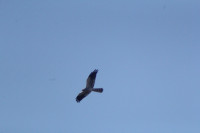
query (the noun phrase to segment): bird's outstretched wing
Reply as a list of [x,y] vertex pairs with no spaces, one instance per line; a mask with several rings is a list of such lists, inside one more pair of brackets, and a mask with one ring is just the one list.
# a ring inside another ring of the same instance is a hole
[[77,98],[76,96],[76,101],[79,102],[91,92],[92,91],[88,91],[82,90],[82,92],[78,94]]
[[86,88],[93,88],[95,83],[96,75],[98,71],[96,68],[93,72],[91,72],[87,79],[86,84]]

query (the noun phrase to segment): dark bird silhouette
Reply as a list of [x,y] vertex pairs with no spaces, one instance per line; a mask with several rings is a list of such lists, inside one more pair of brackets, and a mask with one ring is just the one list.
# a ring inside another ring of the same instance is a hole
[[81,91],[76,98],[76,101],[79,102],[89,94],[93,91],[96,92],[102,93],[103,92],[103,88],[94,88],[95,81],[96,77],[96,75],[98,71],[96,68],[93,72],[91,72],[87,79],[86,84],[86,88],[82,89],[82,93]]

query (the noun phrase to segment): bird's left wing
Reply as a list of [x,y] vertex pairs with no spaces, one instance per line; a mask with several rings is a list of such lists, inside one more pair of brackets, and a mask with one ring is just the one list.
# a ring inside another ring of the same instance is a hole
[[89,75],[87,80],[86,83],[86,88],[93,88],[95,83],[96,75],[98,71],[96,68],[94,71],[89,74],[91,75]]

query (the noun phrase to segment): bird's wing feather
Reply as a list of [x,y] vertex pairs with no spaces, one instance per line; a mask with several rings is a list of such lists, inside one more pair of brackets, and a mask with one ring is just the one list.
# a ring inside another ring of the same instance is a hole
[[95,83],[96,75],[98,71],[96,68],[93,72],[91,72],[87,79],[86,84],[86,88],[93,88]]
[[76,98],[76,101],[79,102],[84,98],[91,92],[88,91],[82,91],[81,94],[80,92]]

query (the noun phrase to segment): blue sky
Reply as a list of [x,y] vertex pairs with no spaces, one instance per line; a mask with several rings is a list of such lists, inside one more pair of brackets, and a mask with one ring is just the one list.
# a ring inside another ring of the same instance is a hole
[[[156,0],[152,1],[144,0],[103,0],[99,1],[89,0],[48,0],[50,1],[38,0],[31,1],[23,0],[0,0],[0,110],[0,133],[80,133],[189,133],[199,133],[200,129],[199,125],[200,121],[200,68],[200,14],[200,0]],[[102,94],[92,93],[80,103],[76,103],[75,98],[80,91],[85,87],[86,80],[90,72],[95,69],[99,69],[96,80],[95,87],[103,87],[104,91]]]

